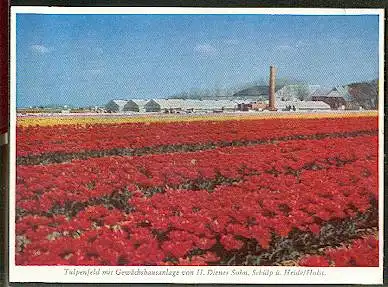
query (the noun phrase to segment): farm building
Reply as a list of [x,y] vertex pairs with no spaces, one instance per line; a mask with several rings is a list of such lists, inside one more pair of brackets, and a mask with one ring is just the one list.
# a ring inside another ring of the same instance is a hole
[[328,104],[333,109],[359,109],[360,106],[355,102],[353,97],[349,92],[349,87],[347,86],[339,86],[334,88],[325,95],[312,95],[312,100],[315,101],[322,101]]
[[324,102],[320,101],[277,101],[276,104],[276,108],[279,110],[288,111],[286,110],[293,111],[301,111],[322,110],[331,110],[330,105]]
[[[179,101],[173,104],[173,106],[177,107],[174,109],[178,111],[195,112],[202,111],[204,108],[204,103],[207,101],[205,100],[177,100]],[[168,104],[171,105],[171,103]]]
[[298,104],[298,105],[297,109],[302,111],[303,110],[307,111],[308,110],[329,110],[332,108],[327,103],[320,101],[300,101]]
[[237,105],[234,101],[230,100],[201,100],[200,103],[202,110],[203,111],[215,112],[228,111],[235,111],[237,107]]
[[253,109],[253,105],[258,101],[254,99],[236,99],[238,100],[234,100],[234,102],[237,106],[236,105],[236,110],[242,111],[246,111],[251,110]]
[[172,99],[153,99],[146,103],[145,108],[146,112],[167,112],[172,113],[182,111],[182,104],[181,102],[186,100]]
[[241,102],[243,103],[238,103],[237,106],[237,110],[242,111],[248,111],[252,109],[253,108],[253,104],[255,103],[247,102]]
[[128,100],[128,102],[124,105],[123,110],[123,111],[127,111],[138,112],[140,111],[139,106],[132,100]]
[[194,112],[203,111],[207,101],[205,100],[183,100],[181,104],[182,110],[190,112]]
[[257,102],[252,104],[252,109],[257,111],[261,111],[268,108],[269,104],[269,101],[259,101]]
[[278,102],[279,101],[306,101],[311,100],[311,96],[309,96],[321,87],[317,85],[297,84],[295,85],[287,85],[278,90],[275,95]]
[[145,112],[145,104],[150,100],[140,99],[132,99],[133,103],[134,102],[138,105],[140,113],[141,112]]
[[314,98],[323,97],[325,97],[331,90],[332,89],[321,87],[320,87],[310,94],[311,100],[314,100]]
[[148,112],[159,112],[161,111],[161,107],[159,103],[152,99],[148,101],[144,106],[145,111]]
[[334,88],[325,96],[329,98],[341,99],[344,103],[353,101],[353,99],[351,95],[349,94],[348,90],[348,86],[339,86]]
[[123,110],[126,111],[136,112],[140,112],[144,111],[144,107],[147,102],[147,100],[135,99],[130,99],[132,100],[128,100],[128,101],[125,105]]
[[147,102],[144,107],[146,112],[159,112],[172,113],[187,112],[210,111],[233,111],[236,109],[236,105],[233,101],[229,100],[193,100],[171,99],[154,99]]
[[105,107],[107,112],[111,113],[114,112],[122,112],[124,111],[124,107],[127,103],[129,101],[125,100],[112,100],[108,102]]

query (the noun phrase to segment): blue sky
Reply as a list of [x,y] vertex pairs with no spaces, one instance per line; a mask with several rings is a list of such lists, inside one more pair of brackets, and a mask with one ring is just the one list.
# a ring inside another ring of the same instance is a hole
[[239,15],[59,15],[17,14],[17,106],[56,104],[89,105],[102,105],[114,98],[150,98],[167,97],[180,92],[195,89],[229,88],[268,78],[269,65],[274,64],[278,69],[278,77],[298,79],[309,83],[330,87],[355,81],[371,80],[378,77],[378,16],[371,15],[355,16]]

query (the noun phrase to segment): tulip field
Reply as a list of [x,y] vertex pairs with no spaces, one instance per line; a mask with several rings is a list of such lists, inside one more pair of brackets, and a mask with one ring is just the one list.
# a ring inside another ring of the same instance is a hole
[[16,265],[151,265],[318,266],[378,266],[378,222],[378,120],[376,115],[343,117],[337,116],[321,118],[227,118],[223,120],[195,119],[191,121],[81,122],[42,124],[42,120],[34,124],[34,120],[17,126],[15,217],[16,223]]

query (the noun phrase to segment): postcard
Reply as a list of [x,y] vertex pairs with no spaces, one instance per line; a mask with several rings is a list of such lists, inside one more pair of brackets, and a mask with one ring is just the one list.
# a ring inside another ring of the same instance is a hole
[[240,283],[381,284],[383,279],[383,189],[384,9],[273,9],[251,8],[165,8],[33,7],[13,6],[11,10],[11,82],[9,146],[9,282],[118,283]]

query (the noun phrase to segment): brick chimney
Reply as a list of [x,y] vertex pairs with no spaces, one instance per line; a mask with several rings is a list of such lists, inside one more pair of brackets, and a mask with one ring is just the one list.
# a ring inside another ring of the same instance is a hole
[[275,93],[276,79],[275,81],[276,73],[276,69],[274,66],[270,66],[270,70],[269,87],[269,110],[271,111],[275,111],[277,110],[275,106]]

